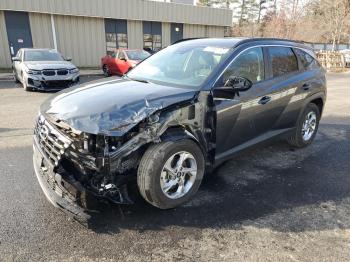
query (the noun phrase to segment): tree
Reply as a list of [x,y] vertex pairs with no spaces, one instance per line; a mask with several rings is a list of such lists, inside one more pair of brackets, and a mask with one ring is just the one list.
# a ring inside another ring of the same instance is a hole
[[210,0],[198,0],[197,4],[201,6],[211,6],[212,5],[212,1]]
[[350,0],[321,0],[319,7],[320,9],[319,11],[320,15],[323,19],[323,23],[328,32],[329,37],[332,43],[332,50],[336,50],[335,49],[336,44],[340,42],[345,29],[348,24],[350,17]]

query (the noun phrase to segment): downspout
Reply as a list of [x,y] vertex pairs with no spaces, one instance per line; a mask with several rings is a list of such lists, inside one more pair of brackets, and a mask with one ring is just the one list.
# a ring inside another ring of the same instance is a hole
[[57,43],[56,32],[55,25],[54,16],[55,15],[51,14],[51,20],[52,34],[54,49],[57,50]]

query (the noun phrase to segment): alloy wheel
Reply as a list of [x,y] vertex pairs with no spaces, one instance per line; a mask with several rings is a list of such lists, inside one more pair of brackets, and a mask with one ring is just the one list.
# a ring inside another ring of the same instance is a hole
[[181,151],[172,155],[165,163],[161,172],[160,181],[161,188],[163,193],[169,198],[173,199],[177,199],[182,197],[186,195],[191,189],[196,179],[197,173],[197,163],[194,157],[191,153],[185,151]]

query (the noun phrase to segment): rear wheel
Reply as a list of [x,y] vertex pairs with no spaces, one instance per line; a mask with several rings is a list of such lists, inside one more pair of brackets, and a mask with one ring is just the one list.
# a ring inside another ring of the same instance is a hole
[[110,72],[108,65],[103,65],[102,69],[103,71],[104,76],[109,77],[111,75]]
[[316,135],[318,128],[320,118],[320,114],[319,109],[314,103],[309,103],[306,107],[304,111],[298,120],[297,126],[295,132],[288,140],[289,144],[290,144],[295,147],[301,148],[307,146],[312,143]]
[[192,196],[197,192],[203,178],[205,165],[203,155],[201,150],[195,142],[185,139],[186,140],[164,142],[150,146],[141,159],[138,171],[137,181],[139,190],[144,199],[154,206],[163,209],[173,208],[183,204],[191,199]]

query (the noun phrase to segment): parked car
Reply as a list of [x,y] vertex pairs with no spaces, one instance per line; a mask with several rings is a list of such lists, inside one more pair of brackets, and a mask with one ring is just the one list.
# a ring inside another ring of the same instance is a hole
[[79,82],[79,71],[77,67],[70,62],[70,58],[65,59],[60,53],[53,49],[43,49],[25,48],[19,50],[16,56],[12,58],[13,62],[13,71],[15,82],[21,82],[24,90],[26,91],[33,90],[40,90],[47,91],[60,90],[74,85]]
[[116,75],[123,75],[143,60],[149,57],[151,54],[143,50],[135,49],[136,50],[117,49],[114,53],[107,55],[101,59],[101,65],[103,72],[105,76]]
[[339,51],[343,54],[344,58],[345,67],[350,67],[350,49],[347,49]]
[[200,39],[180,42],[158,52],[133,69],[121,79],[106,80],[64,91],[50,98],[42,105],[35,129],[34,142],[34,168],[42,189],[53,204],[82,219],[88,217],[84,211],[88,206],[87,196],[106,199],[114,203],[131,204],[127,189],[134,180],[143,198],[154,206],[163,209],[174,208],[190,200],[197,191],[205,174],[243,150],[270,140],[285,138],[293,146],[298,148],[310,145],[315,137],[326,99],[326,85],[325,72],[318,62],[314,53],[309,47],[297,42],[274,39]]

